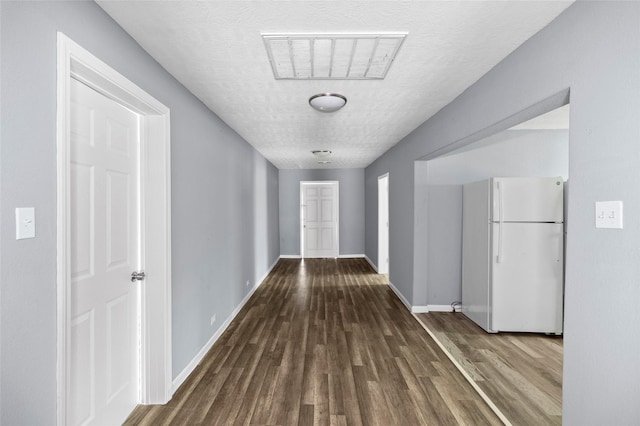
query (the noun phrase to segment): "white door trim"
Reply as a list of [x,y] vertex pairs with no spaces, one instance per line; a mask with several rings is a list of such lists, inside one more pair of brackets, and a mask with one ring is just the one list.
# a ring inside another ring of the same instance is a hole
[[[389,202],[389,173],[386,173],[378,177],[378,263],[377,272],[380,274],[389,274]],[[381,182],[386,180],[386,194],[384,200],[381,200]]]
[[68,375],[66,361],[69,353],[70,283],[70,183],[69,172],[70,162],[69,135],[70,123],[70,78],[81,81],[99,92],[141,115],[141,149],[140,172],[143,189],[153,187],[153,191],[141,192],[141,236],[143,244],[142,263],[148,278],[141,283],[139,294],[139,349],[140,377],[139,402],[143,404],[164,404],[171,398],[171,225],[170,208],[171,204],[170,169],[170,124],[169,109],[63,34],[58,32],[57,89],[57,312],[57,419],[59,425],[66,425],[66,402]]
[[300,217],[299,221],[300,239],[300,257],[304,259],[305,258],[304,247],[304,232],[303,201],[303,187],[306,185],[316,184],[317,185],[333,185],[336,190],[334,194],[335,207],[337,220],[335,237],[336,241],[335,255],[329,257],[339,257],[340,250],[339,247],[339,230],[340,226],[339,203],[339,181],[300,181],[299,198],[300,196]]

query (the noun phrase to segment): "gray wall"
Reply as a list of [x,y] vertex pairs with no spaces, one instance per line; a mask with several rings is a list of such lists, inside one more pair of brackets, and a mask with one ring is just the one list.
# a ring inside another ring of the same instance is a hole
[[[93,2],[13,2],[1,1],[1,46],[0,215],[0,295],[0,424],[53,425],[56,420],[56,31],[63,32],[138,85],[171,109],[172,176],[173,322],[173,376],[178,375],[200,350],[247,293],[246,280],[255,283],[279,257],[278,222],[278,171],[167,73]],[[15,241],[13,210],[19,206],[34,206],[36,210],[36,239]],[[210,326],[210,315],[217,313],[218,322]]]
[[422,212],[427,222],[427,248],[426,255],[422,261],[426,263],[427,280],[423,284],[426,288],[426,301],[422,301],[416,296],[415,304],[420,306],[429,305],[449,305],[455,301],[461,301],[462,257],[462,185],[427,185],[427,209]]
[[[389,171],[391,185],[390,240],[390,280],[413,303],[413,265],[414,161],[452,144],[478,140],[484,129],[503,130],[515,124],[515,118],[531,119],[528,108],[569,88],[571,95],[570,162],[571,186],[569,200],[565,316],[563,403],[563,422],[569,425],[640,424],[640,365],[637,361],[640,350],[640,311],[634,301],[640,300],[638,246],[640,232],[640,158],[638,154],[640,102],[640,2],[578,1],[540,32],[531,38],[456,99],[365,170],[366,254],[373,259],[377,252],[376,177]],[[623,200],[627,220],[623,231],[594,229],[594,202],[598,200]]]
[[507,130],[472,144],[471,149],[441,157],[427,162],[418,162],[416,168],[422,163],[426,163],[427,172],[426,183],[416,178],[416,192],[419,193],[418,185],[426,189],[426,209],[419,209],[416,204],[416,215],[422,216],[427,223],[427,251],[418,253],[426,264],[427,279],[421,285],[416,278],[416,287],[427,286],[426,300],[419,299],[417,289],[415,293],[414,305],[449,305],[452,301],[461,301],[462,223],[462,184],[498,176],[561,176],[566,180],[568,176],[568,161],[569,135],[568,130]]
[[310,169],[308,170],[279,170],[279,179],[280,245],[282,255],[300,256],[300,181],[339,181],[339,255],[364,255],[364,169]]
[[428,185],[448,185],[468,183],[496,176],[562,176],[565,181],[569,178],[569,130],[508,130],[489,137],[470,145],[468,150],[460,150],[444,156],[428,161]]

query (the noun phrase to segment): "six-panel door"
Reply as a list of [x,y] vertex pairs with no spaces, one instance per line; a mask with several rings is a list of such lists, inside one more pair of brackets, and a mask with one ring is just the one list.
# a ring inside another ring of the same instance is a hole
[[134,408],[138,400],[137,367],[137,310],[136,287],[130,280],[130,274],[140,266],[139,221],[139,116],[83,84],[71,79],[70,150],[70,248],[71,252],[70,325],[68,366],[67,413],[68,424],[120,424]]

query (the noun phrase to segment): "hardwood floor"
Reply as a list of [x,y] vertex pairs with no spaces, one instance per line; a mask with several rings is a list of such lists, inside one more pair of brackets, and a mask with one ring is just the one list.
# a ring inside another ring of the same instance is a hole
[[491,334],[487,333],[461,313],[430,313],[416,315],[427,327],[513,425],[561,425],[562,371],[562,337],[528,333],[505,333]]
[[220,424],[269,425],[498,425],[500,421],[385,283],[386,278],[375,273],[364,259],[310,259],[304,260],[282,259],[190,376],[176,392],[172,400],[164,406],[138,406],[127,420],[126,425],[216,425]]

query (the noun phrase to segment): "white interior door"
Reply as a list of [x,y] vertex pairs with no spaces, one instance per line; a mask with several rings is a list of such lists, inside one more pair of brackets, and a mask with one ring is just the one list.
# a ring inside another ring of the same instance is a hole
[[338,243],[338,229],[339,225],[338,210],[338,182],[302,182],[301,186],[302,216],[302,257],[314,258],[337,257],[339,252]]
[[378,266],[378,274],[389,274],[389,175],[386,174],[378,178]]
[[70,239],[71,243],[70,328],[67,368],[68,379],[67,400],[68,425],[121,424],[138,402],[137,314],[138,310],[137,286],[130,281],[131,272],[140,269],[139,201],[139,146],[140,139],[139,116],[81,83],[71,79],[70,144]]

